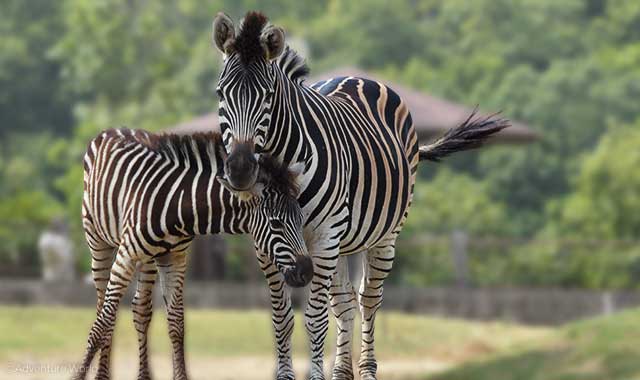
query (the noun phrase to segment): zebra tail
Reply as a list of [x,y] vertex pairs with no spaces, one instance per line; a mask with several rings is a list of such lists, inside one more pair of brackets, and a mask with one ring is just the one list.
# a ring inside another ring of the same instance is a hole
[[438,162],[443,158],[455,152],[473,149],[480,147],[486,139],[511,125],[509,120],[496,117],[497,114],[490,115],[485,117],[477,117],[477,107],[464,122],[458,126],[449,130],[441,137],[431,144],[425,145],[419,147],[419,161],[428,160]]

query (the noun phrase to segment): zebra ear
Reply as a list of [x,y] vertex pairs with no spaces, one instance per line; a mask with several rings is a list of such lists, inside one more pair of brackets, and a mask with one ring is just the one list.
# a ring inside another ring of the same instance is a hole
[[298,162],[289,166],[289,170],[292,176],[297,187],[299,188],[301,184],[303,176],[303,174],[306,168],[306,166],[305,162]]
[[235,39],[235,31],[233,22],[230,17],[223,13],[224,12],[219,12],[215,18],[213,22],[213,40],[217,48],[224,54],[228,54],[231,46]]
[[260,38],[260,42],[266,54],[266,59],[270,61],[275,59],[283,52],[285,45],[285,34],[282,28],[271,25],[268,25],[263,31]]
[[289,166],[289,170],[294,178],[298,178],[304,172],[306,164],[303,162],[298,162]]

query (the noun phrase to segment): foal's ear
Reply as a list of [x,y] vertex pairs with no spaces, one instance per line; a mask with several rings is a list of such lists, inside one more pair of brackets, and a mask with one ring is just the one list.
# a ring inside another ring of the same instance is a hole
[[235,39],[235,30],[233,22],[230,17],[222,12],[219,12],[215,18],[213,22],[213,40],[217,48],[224,54],[228,54],[229,50]]
[[303,162],[297,162],[289,166],[289,170],[293,176],[294,178],[298,178],[301,174],[302,175],[305,169],[306,164]]
[[305,172],[306,164],[303,162],[298,162],[289,166],[289,171],[294,179],[295,183],[298,188],[301,186],[304,170]]
[[279,27],[271,25],[264,28],[260,37],[260,42],[265,52],[267,60],[271,61],[277,58],[283,52],[285,45],[285,34],[283,29]]

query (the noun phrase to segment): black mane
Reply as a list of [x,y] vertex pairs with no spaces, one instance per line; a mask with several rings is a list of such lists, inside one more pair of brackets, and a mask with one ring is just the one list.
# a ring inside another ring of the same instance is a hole
[[216,147],[223,145],[221,134],[217,132],[211,132],[199,132],[187,135],[182,135],[171,133],[167,133],[155,134],[149,133],[149,142],[145,145],[157,153],[167,156],[172,156],[181,161],[191,161],[190,153],[191,149],[187,149],[194,145],[197,146],[199,151],[204,152],[210,144],[214,149],[216,161],[221,162],[219,158],[219,153]]
[[299,55],[296,51],[292,49],[287,45],[284,51],[277,61],[278,65],[281,69],[292,81],[299,82],[305,79],[309,75],[310,70],[306,62],[305,58]]
[[[240,27],[240,30],[232,46],[232,48],[239,56],[242,63],[246,65],[266,58],[266,52],[260,40],[263,29],[268,25],[268,18],[260,12],[254,11],[250,11],[245,16]],[[283,52],[277,60],[277,64],[290,79],[294,81],[299,82],[306,78],[310,71],[305,59],[287,45]]]
[[263,29],[268,23],[268,19],[263,13],[252,11],[247,13],[241,25],[239,33],[232,46],[235,51],[239,54],[241,61],[245,64],[256,61],[260,59],[264,59],[266,53],[260,41],[260,37]]

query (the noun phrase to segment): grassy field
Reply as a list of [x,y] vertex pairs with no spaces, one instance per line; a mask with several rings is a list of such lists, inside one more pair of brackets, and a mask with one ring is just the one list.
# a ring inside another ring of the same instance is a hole
[[[470,360],[487,358],[496,353],[518,350],[524,345],[548,339],[553,333],[550,329],[530,328],[500,323],[473,323],[390,313],[380,313],[377,327],[377,344],[380,361],[380,371],[389,379],[414,378],[424,373],[440,371]],[[30,379],[68,378],[64,370],[82,356],[89,327],[96,313],[90,308],[26,307],[0,307],[0,372],[1,378],[24,378],[23,373],[28,371]],[[230,311],[188,310],[186,324],[186,342],[189,364],[193,378],[210,379],[212,371],[217,374],[213,378],[270,379],[273,369],[273,347],[269,314],[264,311]],[[132,378],[137,364],[137,343],[130,310],[123,309],[119,314],[115,337],[114,364],[119,378]],[[170,350],[163,310],[157,310],[151,326],[151,351],[158,378],[170,378]],[[295,363],[302,377],[307,359],[306,338],[301,317],[297,316],[294,337]],[[330,327],[326,353],[332,355],[334,344],[334,326]],[[44,365],[54,367],[55,374],[42,375]]]
[[[556,329],[527,327],[502,323],[468,322],[390,313],[381,314],[377,328],[377,344],[380,362],[380,371],[382,379],[489,380],[624,380],[640,379],[640,311],[630,311],[608,317],[575,323]],[[0,379],[68,379],[68,367],[81,357],[94,311],[86,308],[22,307],[0,307]],[[273,371],[273,350],[269,314],[263,311],[230,311],[188,310],[186,323],[188,363],[193,379],[271,379]],[[120,312],[115,339],[114,364],[115,378],[134,378],[137,364],[137,345],[129,310]],[[170,349],[163,312],[158,309],[151,327],[152,363],[158,379],[170,379]],[[306,340],[299,315],[294,336],[295,363],[301,379],[305,372],[306,356]],[[327,354],[332,354],[334,341],[332,328],[327,343]]]

